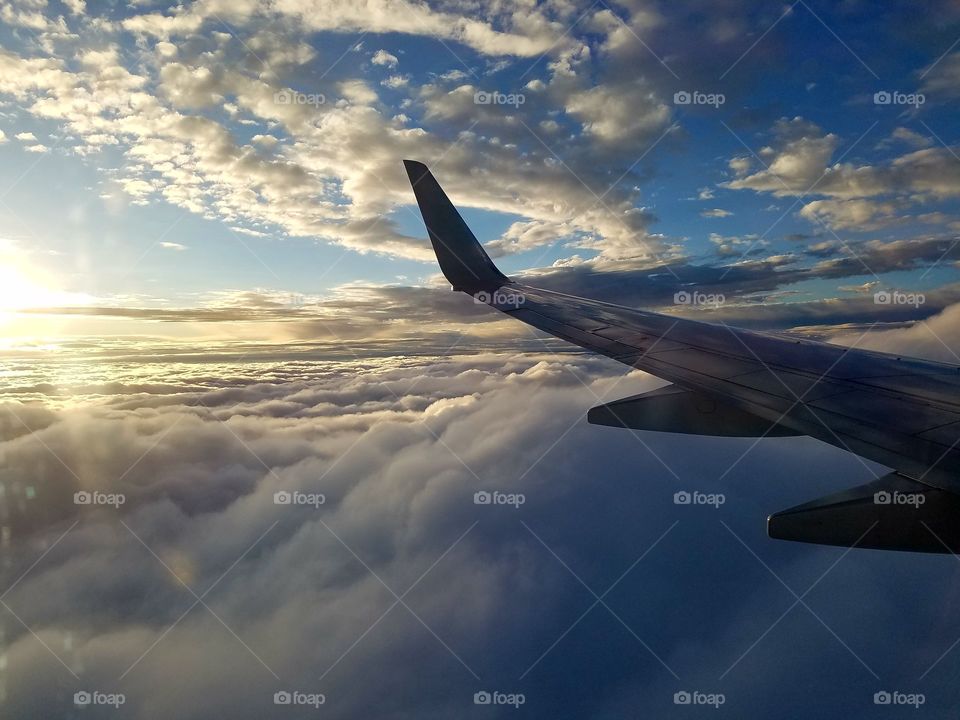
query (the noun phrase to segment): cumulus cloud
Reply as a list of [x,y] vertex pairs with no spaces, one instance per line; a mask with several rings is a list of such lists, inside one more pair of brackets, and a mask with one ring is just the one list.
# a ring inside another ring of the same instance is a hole
[[[664,251],[664,243],[647,231],[651,216],[639,205],[639,188],[625,184],[610,188],[608,174],[593,161],[592,150],[623,133],[637,143],[654,138],[670,115],[654,88],[637,86],[616,98],[589,97],[583,81],[552,89],[553,101],[588,129],[587,135],[566,137],[557,148],[541,145],[528,130],[546,122],[552,106],[531,102],[522,109],[526,121],[510,120],[509,108],[477,106],[473,96],[480,84],[443,85],[453,77],[450,73],[416,88],[408,76],[395,75],[379,82],[385,87],[412,96],[402,118],[381,105],[376,86],[364,78],[321,74],[314,87],[290,87],[288,69],[312,60],[296,31],[269,25],[263,7],[233,6],[229,12],[200,3],[171,13],[135,14],[121,22],[126,31],[141,35],[150,63],[131,63],[118,42],[79,52],[79,63],[69,63],[54,54],[0,52],[0,92],[12,95],[35,116],[60,123],[69,136],[63,148],[87,156],[111,145],[120,148],[126,160],[115,179],[137,205],[165,201],[204,216],[222,218],[232,226],[300,237],[316,237],[361,252],[373,251],[420,260],[433,258],[425,239],[402,234],[393,212],[412,201],[400,158],[443,159],[435,169],[460,204],[526,216],[528,222],[554,222],[560,213],[571,233],[590,238],[588,246],[612,257],[653,256]],[[482,30],[478,20],[455,20],[424,5],[386,2],[376,30],[418,33],[417,14],[432,27],[494,52],[502,38],[504,53],[525,54],[524,44],[509,34]],[[537,9],[514,9],[506,20],[543,52],[588,58],[583,45],[566,37]],[[351,17],[370,22],[375,14],[338,4],[278,4],[272,11],[301,20],[298,31],[351,27]],[[213,31],[177,48],[169,39],[190,35],[212,18],[239,25],[243,37]],[[521,134],[536,145],[518,173],[514,142]],[[494,133],[463,130],[451,136],[446,126],[469,121]],[[240,139],[236,123],[257,127],[248,142]],[[600,104],[620,107],[612,121],[599,116]],[[393,68],[394,62],[383,51],[373,56],[376,63]],[[273,57],[271,48],[292,48],[286,57]],[[557,164],[558,151],[568,159]]]
[[380,48],[373,56],[371,60],[374,64],[394,68],[398,66],[399,62],[396,56]]
[[723,185],[727,188],[768,193],[778,197],[814,195],[824,198],[805,203],[800,212],[801,216],[833,230],[869,231],[910,220],[902,211],[913,205],[960,197],[960,171],[955,160],[955,149],[948,147],[928,147],[929,140],[912,131],[897,127],[889,140],[896,139],[910,144],[915,149],[884,164],[870,165],[830,161],[841,143],[838,135],[824,132],[816,125],[800,117],[778,120],[773,129],[775,145],[762,148],[759,153],[762,167],[756,168],[749,158],[735,158],[729,161],[737,176]]
[[606,143],[621,143],[647,140],[666,126],[671,116],[671,109],[652,89],[639,83],[625,86],[598,86],[572,93],[567,98],[566,111],[581,122],[585,132]]
[[896,213],[897,207],[893,202],[878,202],[862,199],[840,200],[824,199],[806,203],[800,210],[799,214],[807,219],[827,225],[832,228],[859,231],[875,230],[897,222],[901,219]]

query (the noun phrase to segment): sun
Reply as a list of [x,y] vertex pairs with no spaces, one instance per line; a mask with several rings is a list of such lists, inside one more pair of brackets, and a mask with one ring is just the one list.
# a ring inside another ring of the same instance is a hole
[[27,309],[54,307],[68,305],[87,304],[85,295],[56,289],[41,281],[33,272],[8,264],[0,265],[0,313],[7,314]]

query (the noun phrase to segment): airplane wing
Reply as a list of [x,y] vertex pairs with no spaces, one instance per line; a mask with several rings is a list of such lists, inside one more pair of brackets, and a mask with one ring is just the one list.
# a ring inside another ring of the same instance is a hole
[[582,298],[514,282],[497,269],[426,166],[407,159],[405,166],[440,267],[454,288],[540,330],[673,383],[665,388],[595,407],[587,415],[591,423],[643,430],[751,437],[807,435],[891,467],[894,472],[866,485],[774,514],[767,520],[770,537],[835,545],[932,552],[960,551],[960,367],[951,365],[685,319]]

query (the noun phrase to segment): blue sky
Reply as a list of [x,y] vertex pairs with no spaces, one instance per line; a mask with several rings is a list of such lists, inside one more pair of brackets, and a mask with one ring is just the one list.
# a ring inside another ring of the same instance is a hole
[[[26,272],[82,303],[110,306],[202,307],[229,293],[256,291],[323,298],[345,284],[425,286],[439,283],[399,161],[409,155],[429,163],[483,241],[492,243],[506,272],[562,275],[573,261],[595,273],[635,271],[637,283],[654,267],[716,267],[768,261],[769,301],[849,300],[849,288],[931,290],[955,282],[953,239],[957,232],[956,87],[955,9],[936,2],[921,16],[904,3],[889,3],[880,11],[866,3],[769,5],[542,5],[465,13],[445,4],[404,13],[404,5],[385,1],[365,14],[321,1],[277,6],[129,6],[88,3],[80,13],[58,3],[10,5],[0,37],[7,78],[0,88],[4,196],[0,228]],[[840,274],[811,271],[801,280],[781,281],[775,273],[844,257],[860,265]],[[320,104],[278,106],[273,94],[292,91],[323,98]],[[477,105],[476,91],[522,96],[523,104]],[[910,245],[891,268],[872,259],[895,240]],[[676,92],[723,96],[712,105],[677,104]],[[876,104],[875,92],[920,96],[911,104]],[[918,250],[917,238],[941,240],[945,253]],[[727,296],[751,295],[747,289],[730,286]],[[679,284],[695,282],[675,270]]]

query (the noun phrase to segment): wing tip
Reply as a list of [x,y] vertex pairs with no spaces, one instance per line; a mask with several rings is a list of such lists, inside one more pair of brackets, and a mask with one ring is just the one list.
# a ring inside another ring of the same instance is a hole
[[415,177],[418,179],[429,172],[428,167],[423,163],[417,160],[403,159],[403,163],[408,175],[412,181]]
[[511,281],[496,267],[426,165],[416,160],[404,159],[403,162],[426,228],[442,272],[454,288],[472,294],[477,291],[494,289]]

